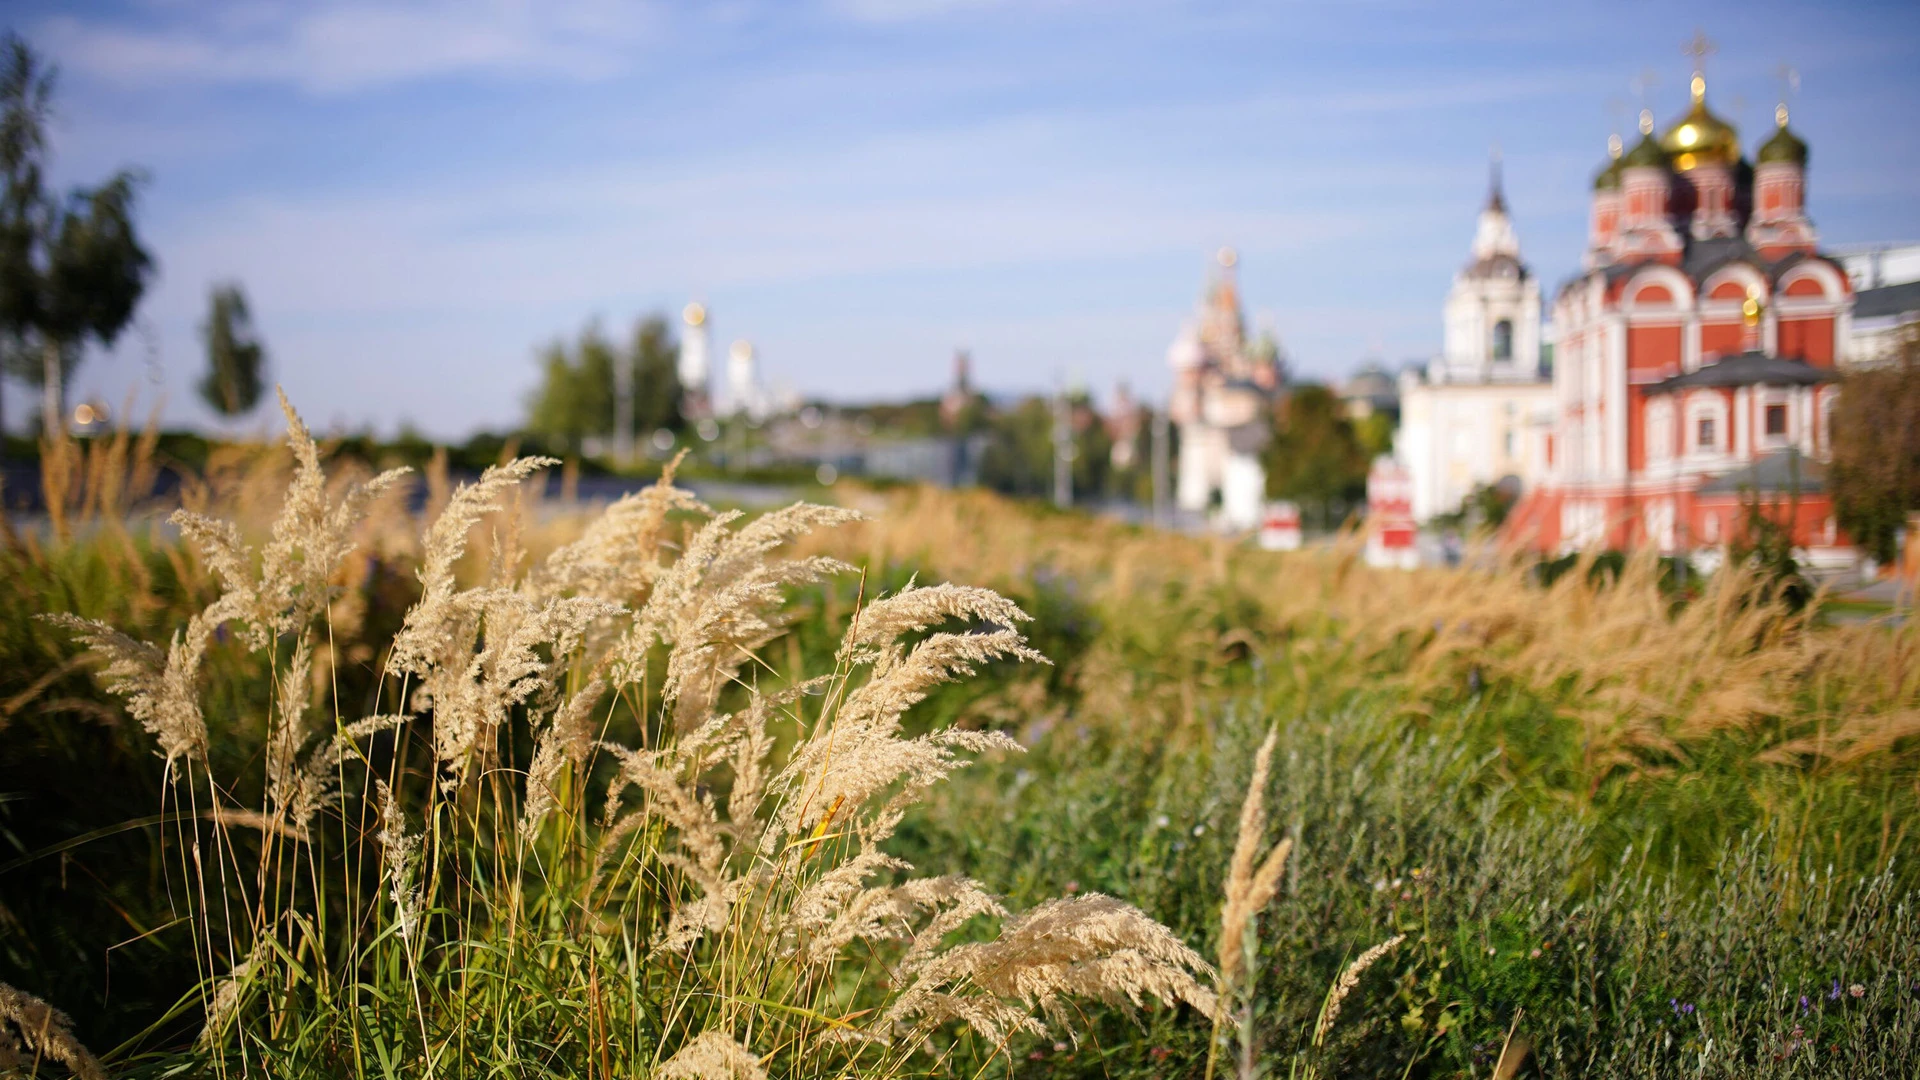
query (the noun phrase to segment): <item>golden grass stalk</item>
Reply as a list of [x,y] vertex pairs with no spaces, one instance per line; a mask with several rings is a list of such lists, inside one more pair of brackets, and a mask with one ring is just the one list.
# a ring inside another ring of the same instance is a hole
[[733,1038],[720,1032],[708,1030],[690,1040],[653,1074],[659,1080],[765,1080],[769,1076],[757,1055]]
[[42,1063],[49,1060],[64,1066],[79,1080],[105,1080],[105,1070],[94,1056],[71,1032],[71,1021],[64,1013],[38,998],[0,982],[0,1070],[10,1075],[38,1075]]
[[1366,970],[1404,940],[1405,934],[1396,935],[1366,950],[1346,968],[1332,989],[1317,1021],[1313,1038],[1314,1046],[1322,1045],[1340,1014],[1344,1000],[1355,989]]

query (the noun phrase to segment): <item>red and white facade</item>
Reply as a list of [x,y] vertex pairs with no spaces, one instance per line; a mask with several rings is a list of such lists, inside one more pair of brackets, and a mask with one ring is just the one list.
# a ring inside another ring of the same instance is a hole
[[1821,482],[1835,397],[1834,369],[1847,337],[1853,290],[1839,264],[1820,254],[1805,208],[1805,146],[1787,130],[1782,108],[1779,129],[1748,166],[1732,128],[1705,110],[1703,79],[1695,75],[1694,108],[1657,142],[1643,114],[1641,144],[1609,166],[1596,182],[1585,273],[1563,286],[1555,300],[1554,428],[1548,447],[1549,479],[1525,498],[1508,522],[1508,536],[1546,551],[1654,545],[1667,554],[1717,548],[1735,537],[1756,501],[1819,563],[1851,556]]

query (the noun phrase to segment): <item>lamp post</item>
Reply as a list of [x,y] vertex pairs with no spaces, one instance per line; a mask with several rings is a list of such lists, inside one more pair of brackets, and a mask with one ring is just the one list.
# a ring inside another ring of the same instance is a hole
[[1075,453],[1072,439],[1071,406],[1065,389],[1061,388],[1055,394],[1053,436],[1054,462],[1054,502],[1057,507],[1064,509],[1072,505],[1072,463]]

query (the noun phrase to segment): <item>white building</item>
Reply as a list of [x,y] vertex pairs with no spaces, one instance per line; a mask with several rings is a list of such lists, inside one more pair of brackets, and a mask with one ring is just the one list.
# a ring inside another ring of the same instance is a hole
[[1881,244],[1840,250],[1834,254],[1847,273],[1855,292],[1855,305],[1846,326],[1843,360],[1846,366],[1870,366],[1894,360],[1905,337],[1920,330],[1920,244]]
[[1539,283],[1521,260],[1518,241],[1503,196],[1496,164],[1489,200],[1480,215],[1469,263],[1457,274],[1445,307],[1444,352],[1424,369],[1401,374],[1399,427],[1394,454],[1406,467],[1412,486],[1412,514],[1420,522],[1457,510],[1474,488],[1513,478],[1524,489],[1546,477],[1554,407],[1551,377],[1541,366],[1541,308]]

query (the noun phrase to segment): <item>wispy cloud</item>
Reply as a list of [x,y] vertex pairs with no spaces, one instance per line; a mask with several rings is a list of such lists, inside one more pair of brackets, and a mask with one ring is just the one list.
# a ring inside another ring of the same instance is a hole
[[535,75],[576,79],[602,78],[621,72],[656,21],[649,7],[610,0],[465,0],[415,4],[364,1],[337,5],[232,2],[209,6],[191,21],[151,27],[133,22],[57,16],[43,22],[36,35],[68,66],[103,81],[139,84],[178,82],[288,84],[313,94],[337,94],[450,75]]

